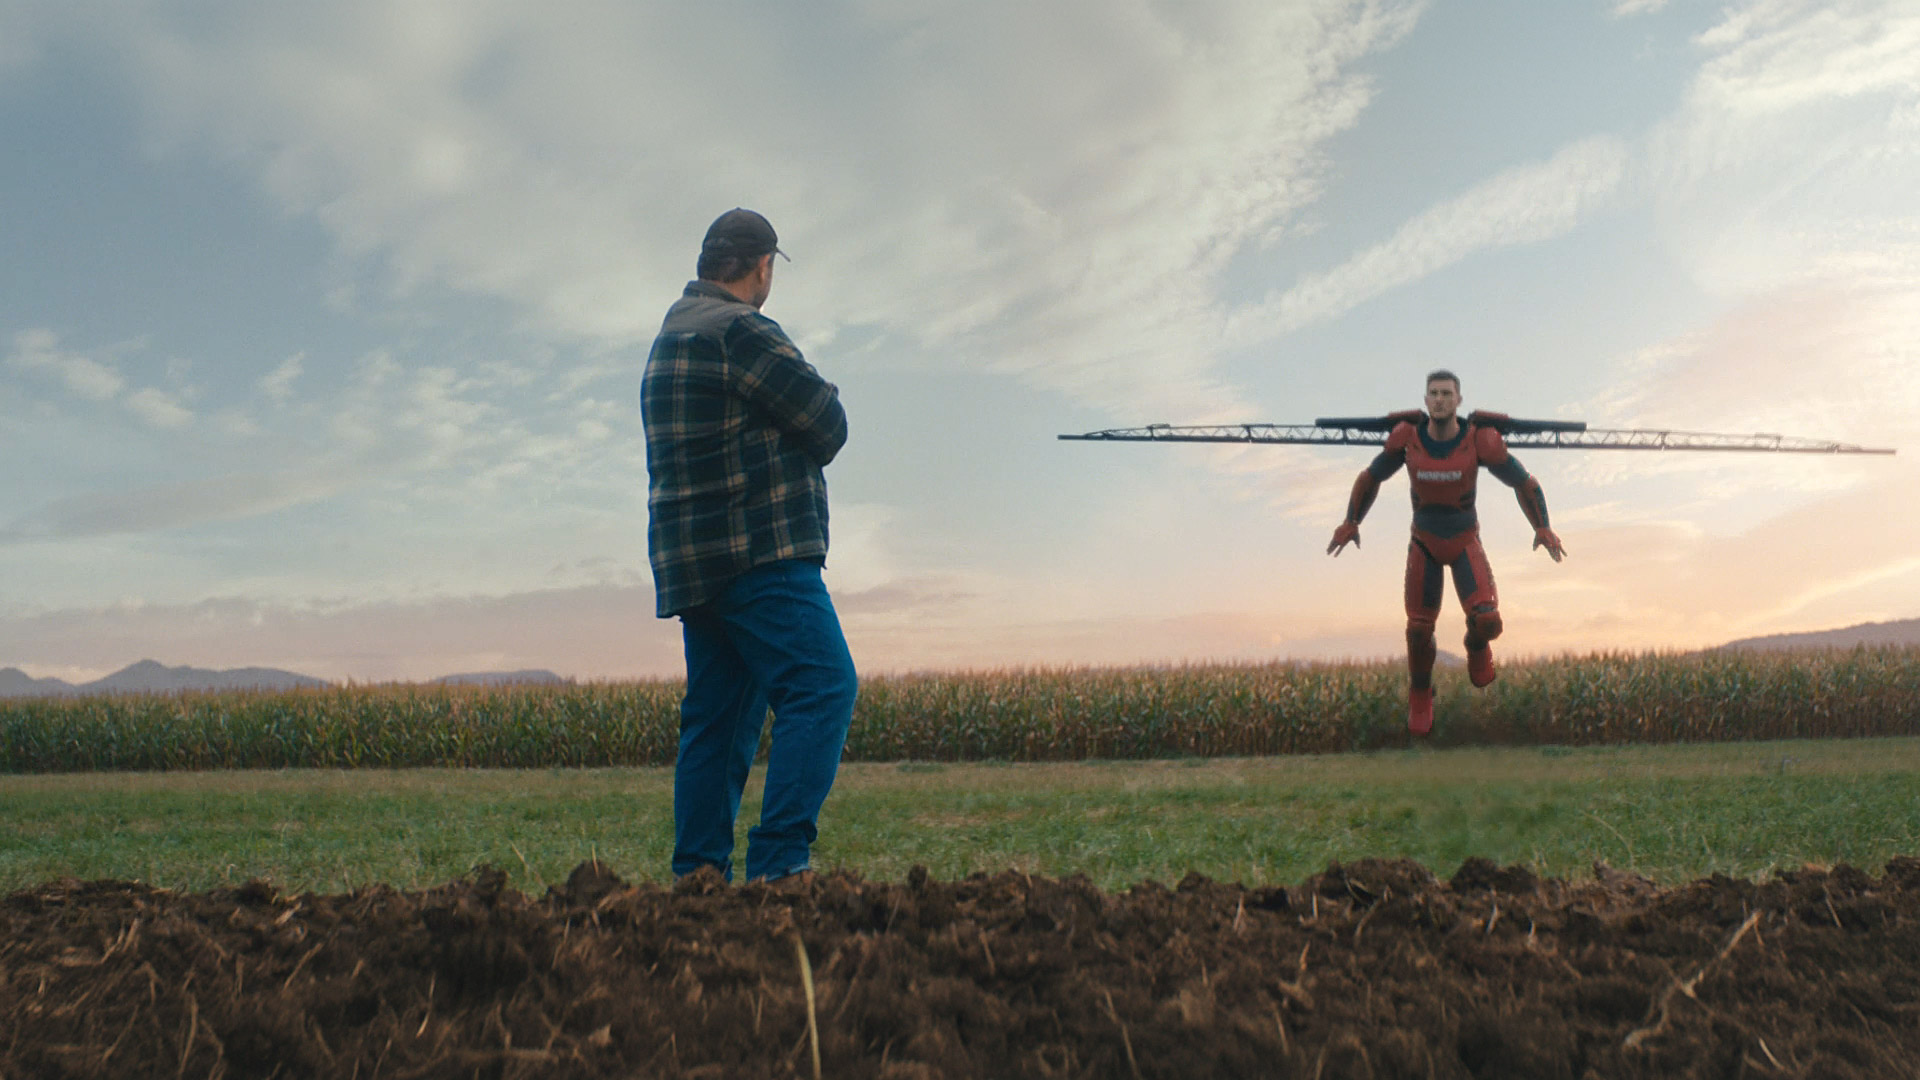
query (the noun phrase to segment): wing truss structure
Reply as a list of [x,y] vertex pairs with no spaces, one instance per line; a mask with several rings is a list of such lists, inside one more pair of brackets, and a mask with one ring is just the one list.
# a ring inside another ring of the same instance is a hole
[[[1498,424],[1509,447],[1598,450],[1713,451],[1827,454],[1895,454],[1895,450],[1773,434],[1720,434],[1657,429],[1588,429],[1584,422],[1504,419]],[[1107,442],[1233,443],[1382,446],[1393,423],[1388,418],[1322,418],[1311,424],[1258,424],[1187,426],[1162,424],[1059,435],[1060,440]]]

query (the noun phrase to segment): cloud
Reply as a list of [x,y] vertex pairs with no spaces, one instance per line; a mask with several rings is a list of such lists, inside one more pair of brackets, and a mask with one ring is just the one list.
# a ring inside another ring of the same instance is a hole
[[277,405],[285,405],[292,396],[292,384],[302,374],[305,353],[296,353],[283,361],[270,372],[259,380],[259,386],[262,392]]
[[1233,314],[1228,335],[1238,344],[1250,344],[1340,316],[1374,297],[1459,262],[1480,251],[1535,242],[1567,232],[1614,194],[1626,172],[1629,156],[1627,145],[1615,137],[1597,136],[1566,146],[1547,161],[1511,169],[1410,219],[1386,241],[1357,254],[1330,271],[1308,276],[1284,292]]
[[115,397],[125,387],[125,380],[111,368],[87,356],[59,350],[57,334],[43,327],[16,333],[14,351],[8,356],[7,364],[16,370],[35,373],[54,379],[75,395],[89,400],[102,401]]
[[[0,546],[170,531],[210,522],[235,522],[326,501],[335,520],[408,518],[407,530],[446,530],[466,556],[512,535],[516,544],[538,534],[527,523],[570,513],[575,519],[618,518],[626,528],[636,512],[644,528],[644,449],[636,421],[619,401],[576,397],[556,402],[528,392],[512,364],[475,364],[472,374],[444,364],[412,364],[391,348],[378,348],[348,364],[344,387],[331,398],[292,401],[265,426],[237,407],[211,410],[204,437],[218,441],[228,463],[210,465],[192,453],[157,453],[147,469],[118,471],[84,495],[52,486],[40,505],[17,499],[10,521],[0,517]],[[174,396],[155,388],[119,395],[127,411],[161,432],[179,431],[196,415]],[[398,554],[389,566],[348,586],[374,593],[432,569]],[[288,582],[305,578],[303,567],[282,570]],[[516,584],[526,584],[524,571],[508,575]],[[135,442],[133,453],[149,453],[146,442]]]
[[393,413],[392,422],[400,431],[414,435],[426,449],[421,466],[431,468],[454,462],[480,443],[491,441],[491,433],[482,430],[483,423],[501,412],[499,408],[474,396],[479,381],[463,379],[455,369],[443,366],[426,366],[415,371],[412,382],[400,395],[399,407]]
[[1653,132],[1647,146],[1657,208],[1672,249],[1699,285],[1719,296],[1739,298],[1810,280],[1914,286],[1920,279],[1920,222],[1910,194],[1920,188],[1920,12],[1904,4],[1766,2],[1736,8],[1698,40],[1707,56],[1676,114]]
[[234,473],[132,490],[60,498],[0,529],[0,545],[91,537],[175,528],[213,520],[233,520],[281,509],[335,494],[358,478],[351,475],[322,469],[307,471]]
[[1704,66],[1691,92],[1698,103],[1745,114],[1773,113],[1823,101],[1894,91],[1911,97],[1920,85],[1920,11],[1896,0],[1759,0],[1730,9],[1722,22],[1699,37],[1699,45],[1719,52]]
[[[1586,138],[1454,195],[1247,312],[1223,307],[1220,276],[1245,247],[1287,237],[1326,181],[1333,138],[1365,116],[1371,62],[1405,36],[1423,5],[1359,0],[1168,5],[830,2],[793,10],[581,1],[559,18],[531,4],[397,5],[347,0],[312,9],[218,1],[192,15],[140,4],[110,22],[32,8],[39,29],[69,21],[141,101],[145,146],[249,175],[277,208],[326,230],[339,250],[338,303],[408,326],[409,336],[359,359],[299,353],[234,388],[263,422],[209,403],[200,437],[234,439],[245,465],[231,473],[34,504],[3,535],[14,544],[230,521],[327,499],[326,522],[406,521],[404,542],[370,526],[358,579],[311,541],[249,564],[264,592],[387,595],[439,588],[442,573],[472,591],[525,585],[480,552],[525,538],[541,573],[558,559],[530,523],[546,512],[611,523],[566,556],[636,551],[645,501],[627,378],[714,212],[741,203],[770,213],[788,249],[770,307],[836,380],[911,364],[1000,373],[1115,415],[1246,419],[1241,392],[1215,358],[1240,335],[1314,325],[1485,251],[1559,235],[1623,196],[1651,196],[1673,254],[1726,314],[1625,356],[1611,415],[1650,422],[1903,439],[1913,391],[1914,152],[1920,125],[1899,6],[1745,4],[1698,42],[1703,74],[1639,160],[1619,139]],[[1273,536],[1253,558],[1194,504],[1278,510],[1287,544],[1301,519],[1315,563],[1361,458],[1260,448],[1207,454],[1207,469],[1118,495],[1098,556],[1058,556],[1059,582],[916,546],[914,507],[836,508],[836,570],[864,665],[1255,654],[1280,642],[1393,632],[1399,526],[1370,518],[1366,573],[1384,581],[1381,604],[1338,624],[1302,626],[1347,602],[1353,557],[1316,576]],[[1604,619],[1692,635],[1683,605],[1620,589],[1638,560],[1718,557],[1704,540],[1736,509],[1747,519],[1874,479],[1793,463],[1747,472],[1678,456],[1635,468],[1691,471],[1675,500],[1648,504],[1597,473],[1581,493],[1635,509],[1585,517],[1576,561],[1609,550],[1604,523],[1641,530],[1606,578],[1515,564],[1516,594],[1562,642],[1612,641]],[[618,673],[632,624],[564,602],[481,598],[351,610],[279,601],[263,618],[311,626],[250,663],[331,656],[338,672],[521,666]],[[75,356],[42,330],[9,370],[127,406],[200,405],[193,392],[132,390],[111,355]],[[500,301],[527,351],[500,358],[431,336],[448,296]],[[234,566],[235,529],[124,541],[123,550],[171,550],[198,572]],[[1822,569],[1793,619],[1868,591]],[[429,616],[473,622],[472,635],[415,649]],[[1250,582],[1224,601],[1181,597],[1231,574]],[[645,593],[616,598],[654,627]],[[538,658],[572,643],[576,667]],[[187,624],[151,623],[157,641]]]
[[215,414],[212,419],[217,429],[229,435],[243,439],[249,439],[262,435],[265,431],[256,420],[245,412],[238,409],[224,409]]
[[1611,15],[1617,18],[1623,18],[1655,12],[1660,10],[1666,6],[1669,0],[1615,0]]
[[1709,326],[1653,347],[1622,362],[1624,377],[1610,396],[1593,402],[1597,410],[1628,423],[1664,427],[1761,431],[1884,446],[1914,445],[1912,417],[1920,413],[1920,279],[1909,286],[1818,280],[1779,287],[1732,307]]
[[915,578],[894,580],[862,590],[840,593],[834,597],[835,609],[845,619],[868,619],[889,616],[921,617],[949,612],[956,606],[980,598],[977,590],[953,575],[928,575]]
[[[15,334],[14,349],[5,362],[14,370],[31,373],[53,380],[77,397],[94,402],[119,400],[132,415],[155,429],[178,429],[190,423],[194,414],[182,405],[175,395],[153,388],[138,389],[122,396],[128,382],[115,368],[89,356],[60,349],[58,335],[46,328],[34,328]],[[176,379],[183,377],[184,362],[173,361]]]
[[[1270,236],[1319,194],[1327,138],[1355,124],[1370,94],[1358,63],[1403,37],[1423,5],[1415,0],[1313,0],[1283,5],[1231,0],[1156,8],[1083,0],[1037,7],[1014,0],[901,6],[852,0],[797,9],[580,3],[565,17],[508,3],[447,8],[347,0],[319,9],[223,4],[190,20],[150,6],[113,23],[106,44],[130,70],[161,146],[212,147],[253,174],[281,206],[322,223],[349,257],[381,269],[399,295],[439,287],[509,300],[536,326],[564,338],[624,345],[651,335],[665,301],[688,274],[698,233],[717,210],[743,203],[767,211],[798,260],[775,287],[777,316],[824,340],[856,328],[944,364],[997,368],[1119,413],[1153,402],[1194,417],[1236,411],[1237,392],[1212,370],[1218,349],[1217,277],[1241,244]],[[803,40],[811,63],[790,62]]]
[[[1590,403],[1597,416],[1625,424],[1808,436],[1912,451],[1911,417],[1920,407],[1920,216],[1912,211],[1911,192],[1920,189],[1920,14],[1909,5],[1857,3],[1817,4],[1760,1],[1728,9],[1719,23],[1697,39],[1704,61],[1674,115],[1654,129],[1647,143],[1649,189],[1663,235],[1679,266],[1720,308],[1710,322],[1619,357],[1609,393]],[[1701,511],[1713,514],[1748,499],[1797,500],[1871,483],[1883,466],[1872,459],[1798,460],[1763,469],[1699,454],[1643,464],[1646,474],[1689,474]],[[1580,466],[1589,480],[1609,480],[1621,466],[1593,460]]]
[[131,393],[124,401],[128,410],[141,420],[156,428],[171,429],[185,426],[191,422],[194,413],[182,406],[171,396],[157,389],[147,388]]

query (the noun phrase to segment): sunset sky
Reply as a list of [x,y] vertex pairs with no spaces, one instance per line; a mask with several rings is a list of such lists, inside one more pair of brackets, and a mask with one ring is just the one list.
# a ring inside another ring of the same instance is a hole
[[[1418,406],[1427,369],[1459,371],[1466,405],[1605,426],[1780,433],[1898,448],[1892,458],[1526,451],[1570,556],[1557,566],[1539,551],[1507,489],[1483,476],[1480,519],[1507,620],[1502,655],[1699,646],[1746,636],[1920,615],[1920,7],[1906,0],[1178,0],[841,0],[816,4],[327,0],[306,4],[0,1],[0,666],[84,681],[143,658],[207,667],[261,665],[362,682],[523,667],[605,679],[679,672],[679,624],[653,618],[638,389],[647,346],[715,214],[740,204],[767,214],[786,249],[767,309],[841,392],[853,434],[828,474],[834,519],[828,577],[861,670],[1397,655],[1408,508],[1404,475],[1387,483],[1354,552],[1323,553],[1367,449],[1059,443],[1057,433],[1150,423],[1293,422]],[[1459,652],[1460,612],[1449,595],[1441,646]]]

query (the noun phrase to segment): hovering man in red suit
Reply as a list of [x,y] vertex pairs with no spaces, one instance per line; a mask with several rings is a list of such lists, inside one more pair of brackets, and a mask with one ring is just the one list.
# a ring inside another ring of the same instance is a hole
[[1405,577],[1406,634],[1410,671],[1409,728],[1415,735],[1429,734],[1433,720],[1432,670],[1436,656],[1435,627],[1441,604],[1445,569],[1451,567],[1455,589],[1467,617],[1466,649],[1470,679],[1477,688],[1491,684],[1497,675],[1489,643],[1502,631],[1495,584],[1479,538],[1474,502],[1477,473],[1482,465],[1515,491],[1522,511],[1535,530],[1534,548],[1544,547],[1556,563],[1566,555],[1562,542],[1550,528],[1541,486],[1508,451],[1498,426],[1504,415],[1474,411],[1464,422],[1456,415],[1461,400],[1459,378],[1449,371],[1437,370],[1426,378],[1425,411],[1398,412],[1384,449],[1354,482],[1345,521],[1337,527],[1327,551],[1336,557],[1348,542],[1360,546],[1359,526],[1382,484],[1404,465],[1409,469],[1413,508],[1412,531]]

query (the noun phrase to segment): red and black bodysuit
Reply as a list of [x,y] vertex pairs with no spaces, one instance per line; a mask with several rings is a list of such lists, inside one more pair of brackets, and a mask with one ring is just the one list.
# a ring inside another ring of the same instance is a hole
[[1406,632],[1412,688],[1428,689],[1436,651],[1434,631],[1440,609],[1445,568],[1449,568],[1467,620],[1466,645],[1471,663],[1502,630],[1495,583],[1479,539],[1475,506],[1476,478],[1482,466],[1515,491],[1523,513],[1536,531],[1549,528],[1547,511],[1539,483],[1509,452],[1495,425],[1501,416],[1477,411],[1460,422],[1456,438],[1443,442],[1432,439],[1423,412],[1398,413],[1384,449],[1355,481],[1346,521],[1356,527],[1370,508],[1380,484],[1405,465],[1410,475],[1413,517],[1405,580]]

